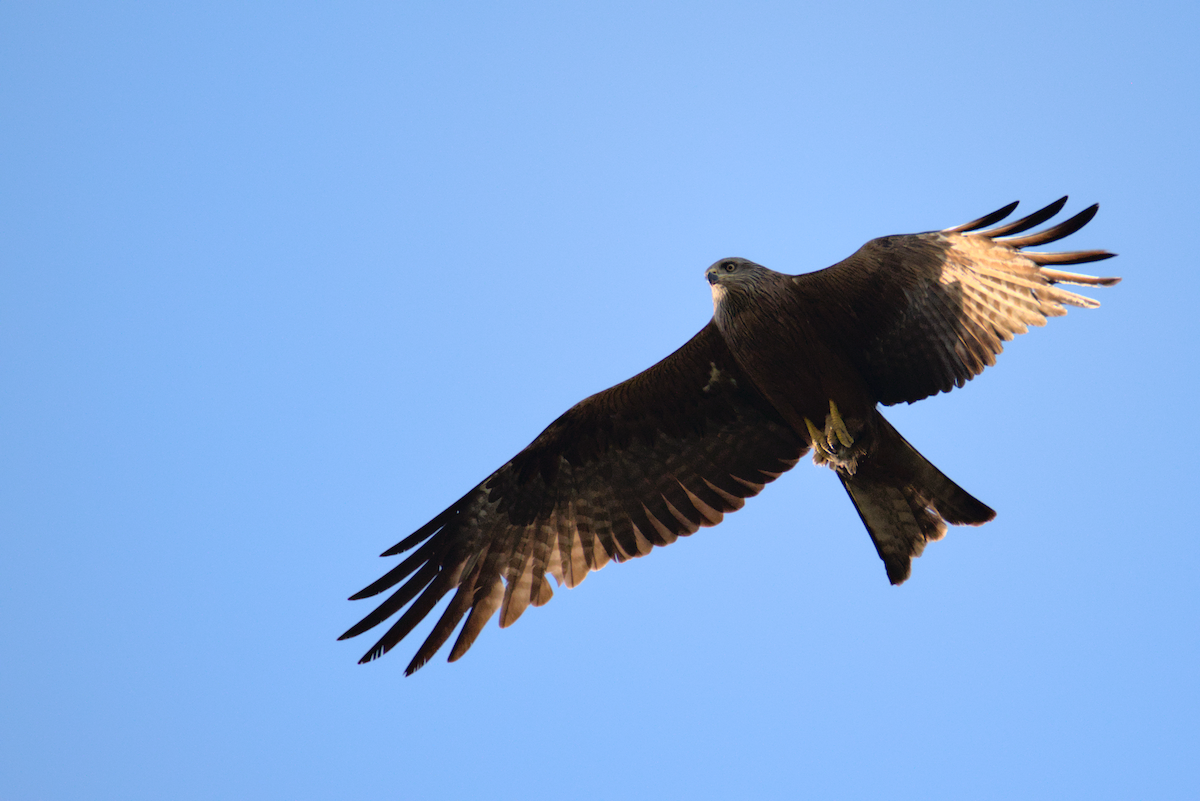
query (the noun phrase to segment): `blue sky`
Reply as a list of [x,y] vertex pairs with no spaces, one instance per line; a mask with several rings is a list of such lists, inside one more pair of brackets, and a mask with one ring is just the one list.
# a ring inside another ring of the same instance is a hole
[[[23,799],[400,798],[1186,798],[1200,794],[1198,579],[1194,305],[1200,14],[1193,3],[805,4],[195,4],[42,3],[0,7],[0,376],[0,633],[0,798]],[[962,390],[887,413],[909,441],[1000,516],[929,547],[906,585],[894,589],[834,475],[803,463],[722,524],[629,564],[610,566],[503,631],[491,624],[464,660],[401,675],[415,642],[366,667],[355,662],[371,641],[334,639],[371,607],[344,600],[392,564],[375,558],[488,475],[574,402],[644,369],[686,341],[712,314],[704,267],[736,254],[788,273],[827,267],[873,236],[950,227],[1020,198],[1030,210],[1069,192],[1071,212],[1100,201],[1100,216],[1068,244],[1120,253],[1099,269],[1125,277],[1095,311],[1078,310],[1011,344],[996,366]]]

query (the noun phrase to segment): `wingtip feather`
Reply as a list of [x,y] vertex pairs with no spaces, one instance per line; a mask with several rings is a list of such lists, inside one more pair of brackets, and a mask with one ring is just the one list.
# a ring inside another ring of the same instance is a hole
[[1019,201],[1015,201],[991,213],[970,222],[951,228],[945,229],[943,233],[964,233],[977,230],[992,225],[1009,216],[1019,206]]

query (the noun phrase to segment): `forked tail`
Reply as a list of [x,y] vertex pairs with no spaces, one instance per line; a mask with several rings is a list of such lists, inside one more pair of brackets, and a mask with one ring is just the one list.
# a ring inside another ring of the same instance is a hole
[[927,542],[938,540],[945,534],[947,525],[980,525],[994,519],[995,512],[953,482],[910,445],[880,414],[875,446],[868,458],[863,459],[853,475],[837,472],[871,537],[892,584],[900,584],[910,576],[911,560],[921,554]]

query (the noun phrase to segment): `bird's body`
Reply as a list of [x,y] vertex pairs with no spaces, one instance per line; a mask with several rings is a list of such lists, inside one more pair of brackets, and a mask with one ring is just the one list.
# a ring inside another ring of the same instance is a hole
[[[830,306],[814,295],[801,276],[783,275],[743,259],[724,259],[707,271],[713,287],[715,326],[739,365],[751,376],[752,381],[796,432],[806,432],[804,420],[824,420],[830,399],[835,401],[846,419],[864,422],[876,404],[830,321]],[[731,265],[733,270],[726,273],[724,265]]]
[[397,643],[453,589],[452,600],[408,667],[410,673],[424,664],[466,618],[449,659],[463,655],[488,619],[499,610],[501,627],[509,625],[530,605],[542,605],[553,595],[548,576],[572,587],[610,560],[623,561],[717,522],[793,465],[812,447],[815,461],[833,468],[851,497],[894,584],[908,578],[911,560],[952,524],[982,524],[995,514],[924,459],[881,415],[877,405],[914,401],[961,385],[994,362],[1003,341],[1064,312],[1063,304],[1094,308],[1096,301],[1057,288],[1056,283],[1111,284],[1117,280],[1065,273],[1050,266],[1107,259],[1103,250],[1049,254],[1022,252],[1023,247],[1059,240],[1087,224],[1096,206],[1053,228],[1016,238],[1061,211],[1065,198],[1025,218],[983,233],[969,233],[1006,217],[1016,204],[969,224],[940,232],[875,239],[834,267],[792,277],[742,259],[723,259],[706,270],[714,301],[714,319],[678,351],[643,373],[577,404],[542,432],[530,445],[447,510],[384,554],[414,553],[354,598],[367,597],[400,585],[378,608],[342,636],[355,636],[409,606],[362,661],[380,656]]

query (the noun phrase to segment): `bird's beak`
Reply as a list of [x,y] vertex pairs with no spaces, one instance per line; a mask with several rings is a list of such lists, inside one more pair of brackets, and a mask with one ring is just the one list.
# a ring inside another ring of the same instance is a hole
[[715,285],[718,283],[719,277],[718,271],[715,269],[710,268],[710,269],[706,271],[706,277],[710,285]]

